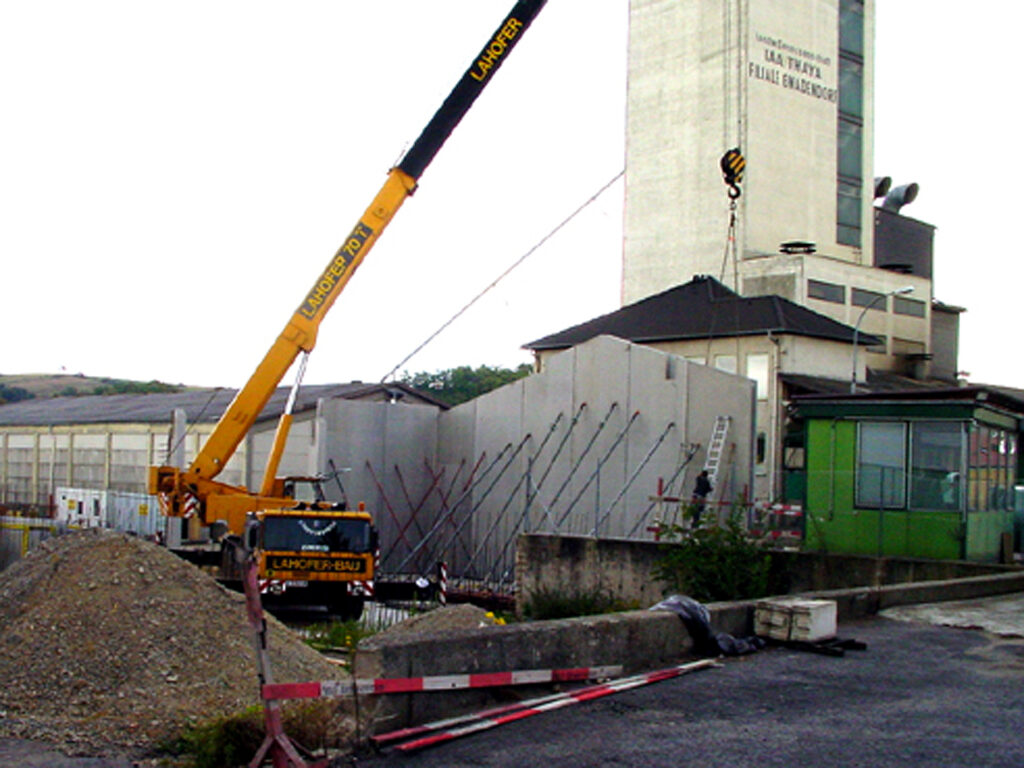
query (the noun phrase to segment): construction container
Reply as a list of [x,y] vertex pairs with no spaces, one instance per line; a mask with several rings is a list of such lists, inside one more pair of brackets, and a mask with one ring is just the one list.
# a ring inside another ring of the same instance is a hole
[[755,610],[755,635],[783,641],[818,642],[834,638],[837,632],[837,605],[835,601],[829,600],[798,598],[774,598],[756,602]]
[[66,488],[57,488],[55,493],[56,503],[56,519],[58,523],[71,527],[80,528],[105,527],[105,521],[103,511],[105,503],[105,491],[92,489]]
[[77,528],[102,527],[152,538],[166,529],[166,517],[162,514],[155,498],[143,493],[121,491],[60,487],[56,491],[56,518],[59,524]]

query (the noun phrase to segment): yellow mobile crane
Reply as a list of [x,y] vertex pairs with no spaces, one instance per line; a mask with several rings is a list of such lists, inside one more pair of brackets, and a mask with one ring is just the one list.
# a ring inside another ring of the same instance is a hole
[[[400,162],[391,169],[383,186],[302,301],[275,342],[219,420],[218,424],[188,467],[150,466],[147,489],[159,498],[166,514],[173,517],[196,517],[200,525],[209,527],[209,539],[230,544],[244,534],[248,516],[255,516],[260,528],[257,556],[260,581],[291,586],[281,596],[286,604],[325,606],[346,616],[358,616],[362,607],[361,585],[372,583],[377,539],[370,515],[361,506],[355,511],[323,501],[296,502],[289,488],[293,479],[276,477],[291,421],[291,414],[308,353],[313,349],[320,323],[401,205],[415,191],[418,179],[545,4],[546,0],[519,0],[511,10]],[[259,492],[215,480],[241,442],[298,355],[303,356],[291,395],[277,427]],[[219,556],[218,575],[228,581],[242,578],[227,547]]]

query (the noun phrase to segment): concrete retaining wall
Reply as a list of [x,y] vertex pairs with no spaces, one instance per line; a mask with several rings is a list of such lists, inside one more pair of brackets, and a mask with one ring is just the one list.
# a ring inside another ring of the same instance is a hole
[[[406,677],[533,669],[575,668],[602,665],[622,665],[626,673],[676,664],[690,653],[691,641],[680,619],[670,612],[634,611],[623,613],[440,632],[433,635],[388,637],[386,633],[367,638],[359,646],[354,665],[357,678]],[[372,728],[378,732],[495,704],[495,690],[478,690],[386,696],[376,699]],[[551,688],[544,686],[517,687],[518,697],[542,695]]]
[[655,604],[664,597],[665,585],[654,578],[653,574],[661,549],[657,543],[644,541],[537,534],[520,536],[518,540],[516,570],[518,591],[517,612],[534,596],[546,593],[565,593],[570,589],[580,594],[602,594],[625,605],[645,607]]
[[[643,609],[614,614],[447,631],[430,635],[375,635],[361,643],[355,659],[355,675],[360,678],[382,678],[584,667],[599,665],[623,665],[625,673],[656,669],[678,663],[692,654],[692,642],[678,616],[670,613]],[[778,567],[798,585],[817,584],[821,587],[801,590],[803,595],[836,600],[840,622],[872,615],[886,608],[910,604],[976,598],[1024,591],[1024,570],[974,564],[849,557],[829,557],[812,553],[779,553]],[[525,536],[520,539],[519,572],[526,591],[539,586],[614,589],[644,605],[651,606],[662,599],[661,591],[648,578],[656,545],[560,536]],[[517,687],[516,692],[490,690],[426,693],[380,697],[367,704],[374,730],[378,732],[495,705],[499,698],[525,698],[551,691],[548,686],[534,686],[535,690]],[[755,600],[708,604],[713,630],[743,637],[752,633]],[[829,590],[845,575],[870,582],[861,586]],[[905,583],[889,583],[910,576],[931,580]]]
[[[428,636],[375,635],[360,644],[355,660],[355,673],[358,678],[399,677],[612,665],[622,665],[626,673],[674,665],[692,655],[692,642],[678,616],[668,612],[640,610],[613,614],[444,632]],[[867,616],[885,608],[910,604],[977,598],[1024,591],[1024,571],[961,579],[819,591],[806,595],[836,600],[840,623]],[[364,712],[369,711],[372,731],[380,732],[495,705],[500,700],[519,699],[551,692],[548,686],[517,687],[515,695],[503,689],[382,696],[364,705]],[[713,630],[739,636],[751,634],[755,601],[708,604]]]
[[[600,593],[626,605],[649,606],[661,600],[667,586],[652,576],[663,545],[655,542],[539,534],[523,535],[518,540],[516,571],[520,594],[526,601],[534,594],[566,592],[568,586],[582,594]],[[1018,572],[1020,567],[957,561],[944,561],[904,558],[880,558],[867,556],[778,551],[771,553],[773,591],[780,594],[863,586],[875,587],[890,584],[967,578],[979,575]]]

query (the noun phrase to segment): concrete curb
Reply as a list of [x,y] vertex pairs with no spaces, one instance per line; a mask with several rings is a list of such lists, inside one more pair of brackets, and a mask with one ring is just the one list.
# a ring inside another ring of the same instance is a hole
[[[535,669],[622,665],[627,674],[666,666],[692,655],[692,642],[679,617],[671,612],[642,610],[612,614],[449,631],[428,635],[376,635],[362,642],[355,657],[354,673],[357,678],[403,677]],[[836,600],[839,622],[862,618],[893,606],[977,598],[1024,591],[1024,571],[960,579],[810,592],[801,596]],[[369,731],[380,732],[494,704],[494,693],[486,690],[391,695],[375,699]],[[707,604],[713,630],[742,637],[752,633],[755,600]],[[528,697],[549,686],[525,686],[507,694],[507,698]]]
[[1024,572],[1018,572],[936,581],[921,582],[873,587],[860,587],[804,593],[804,596],[835,600],[837,604],[839,621],[847,621],[875,614],[884,609],[904,605],[972,599],[1024,591]]

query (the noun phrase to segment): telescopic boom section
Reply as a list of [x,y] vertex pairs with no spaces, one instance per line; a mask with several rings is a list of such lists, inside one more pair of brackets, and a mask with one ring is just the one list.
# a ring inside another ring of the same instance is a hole
[[[314,347],[319,325],[349,280],[407,197],[414,192],[419,178],[545,4],[547,0],[521,0],[512,9],[397,166],[390,171],[384,185],[317,280],[245,386],[235,397],[186,474],[195,479],[211,479],[219,473],[253,424],[300,351],[310,351]],[[177,476],[168,472],[167,478]]]

